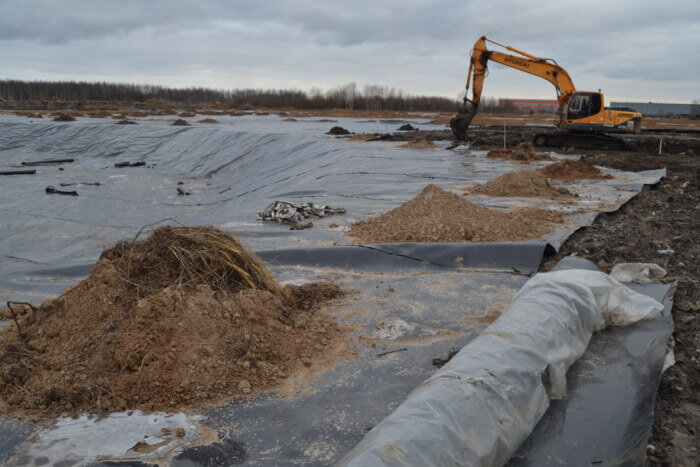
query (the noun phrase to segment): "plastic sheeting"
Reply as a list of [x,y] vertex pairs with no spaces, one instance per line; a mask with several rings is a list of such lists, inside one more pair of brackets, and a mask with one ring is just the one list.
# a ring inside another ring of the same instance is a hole
[[517,294],[505,313],[474,340],[453,357],[445,366],[409,395],[395,411],[374,429],[339,464],[348,465],[501,465],[508,461],[523,441],[527,438],[549,406],[549,398],[559,398],[566,394],[566,371],[584,352],[593,333],[611,325],[624,325],[660,315],[664,308],[660,302],[632,290],[601,272],[577,269],[535,275]]
[[[578,227],[592,221],[598,211],[616,209],[638,191],[643,183],[654,183],[664,174],[660,171],[632,174],[615,172],[616,179],[592,183],[579,201],[590,212],[576,217],[566,228],[538,241],[514,244],[424,244],[348,245],[342,228],[329,228],[330,223],[346,224],[380,210],[390,209],[412,198],[429,182],[450,189],[495,178],[505,172],[534,167],[505,161],[486,159],[483,151],[394,149],[396,142],[359,143],[321,136],[332,124],[309,120],[281,125],[278,117],[248,117],[231,119],[221,126],[170,127],[165,120],[126,126],[91,120],[60,124],[0,116],[0,168],[20,166],[22,161],[74,157],[75,162],[61,166],[38,166],[36,175],[3,177],[1,192],[0,300],[15,299],[37,303],[86,277],[104,247],[117,240],[133,237],[143,225],[169,218],[169,223],[212,224],[235,233],[274,265],[274,273],[282,282],[331,279],[360,292],[362,300],[345,304],[332,312],[357,328],[357,335],[371,336],[378,327],[401,321],[409,328],[424,331],[421,338],[380,340],[379,349],[365,346],[356,360],[327,371],[313,389],[286,399],[270,394],[208,411],[206,424],[217,429],[222,443],[184,450],[172,465],[212,465],[217,458],[248,464],[335,463],[398,405],[409,392],[433,373],[432,359],[468,344],[485,326],[485,311],[502,306],[538,266],[547,242],[556,247]],[[347,208],[348,215],[319,220],[313,229],[290,232],[287,228],[255,221],[255,214],[274,199],[294,199]],[[32,426],[0,417],[0,460],[5,460],[36,428]],[[357,132],[389,131],[397,124],[340,119],[339,124]],[[43,189],[72,183],[79,197],[48,196]],[[493,199],[478,201],[492,206],[528,205],[534,201]],[[114,168],[114,162],[145,160],[143,167]],[[648,356],[642,355],[635,363],[644,369]],[[192,195],[178,196],[179,185]],[[270,134],[271,122],[280,131]],[[379,357],[384,351],[401,350]]]
[[[544,166],[548,161],[527,165],[485,158],[485,151],[397,149],[395,142],[353,142],[322,135],[332,124],[315,120],[283,122],[277,116],[228,118],[223,125],[182,127],[167,126],[167,121],[142,121],[137,125],[115,125],[112,120],[103,121],[88,119],[65,123],[40,121],[31,123],[27,119],[0,115],[0,169],[21,167],[21,161],[72,158],[74,162],[61,165],[38,166],[36,175],[3,177],[0,194],[0,237],[4,239],[0,252],[0,300],[7,297],[38,302],[49,295],[32,296],[23,284],[58,284],[33,275],[35,269],[86,266],[94,263],[105,246],[136,234],[142,226],[164,220],[170,223],[211,224],[237,233],[255,250],[317,247],[351,243],[343,231],[352,221],[395,207],[411,199],[429,182],[450,190],[495,178],[507,172]],[[567,210],[586,209],[586,214],[576,215],[561,229],[539,240],[557,248],[576,228],[591,223],[598,211],[616,209],[636,193],[644,183],[655,183],[664,173],[659,171],[633,173],[613,171],[615,178],[576,185],[585,193]],[[256,221],[256,214],[276,198],[324,204],[347,209],[347,214],[313,222],[315,228],[290,232],[286,226]],[[353,131],[378,132],[391,130],[395,124],[342,119],[337,123]],[[80,195],[76,197],[46,195],[45,186],[58,186],[69,183]],[[530,205],[539,201],[473,198],[486,206]],[[145,161],[144,167],[115,168],[113,163]],[[177,188],[187,189],[191,196],[179,196]]]

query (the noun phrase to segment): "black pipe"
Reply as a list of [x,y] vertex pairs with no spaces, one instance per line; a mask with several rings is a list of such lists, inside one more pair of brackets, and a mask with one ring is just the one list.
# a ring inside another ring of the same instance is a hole
[[36,174],[36,169],[29,169],[25,170],[16,170],[4,171],[0,171],[0,175],[31,175]]
[[68,191],[55,189],[53,186],[47,186],[45,190],[47,192],[45,193],[56,194],[78,196],[78,192],[76,191]]
[[140,161],[136,162],[119,162],[114,164],[115,167],[130,167],[145,166],[145,162],[143,161]]
[[74,162],[74,159],[51,159],[53,160],[34,161],[24,162],[20,163],[25,166],[36,166],[45,164],[64,163],[70,163]]

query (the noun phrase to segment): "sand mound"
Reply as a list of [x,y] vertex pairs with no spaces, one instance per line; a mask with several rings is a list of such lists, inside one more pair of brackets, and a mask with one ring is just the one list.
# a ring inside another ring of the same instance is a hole
[[573,181],[583,179],[609,179],[613,178],[611,175],[602,173],[598,168],[589,163],[582,161],[571,161],[567,160],[544,167],[538,170],[546,176],[555,179],[563,181]]
[[495,158],[512,160],[520,162],[527,163],[534,161],[553,160],[549,154],[545,153],[538,153],[531,143],[522,142],[513,149],[505,148],[499,148],[489,151],[486,156],[488,158]]
[[397,146],[397,148],[404,148],[425,149],[431,149],[440,148],[440,146],[428,140],[424,137],[417,137],[402,145]]
[[184,118],[189,118],[197,116],[195,115],[197,114],[190,112],[182,112],[177,115]]
[[[158,228],[144,242],[121,242],[104,252],[89,277],[57,298],[48,300],[35,310],[22,305],[13,305],[21,334],[12,320],[0,332],[0,411],[5,414],[47,418],[63,413],[89,412],[94,413],[128,409],[169,410],[253,395],[275,387],[293,372],[314,367],[341,351],[348,353],[344,331],[318,309],[318,303],[343,294],[336,285],[327,282],[280,288],[257,258],[242,247],[233,237],[209,227]],[[10,309],[3,309],[4,318],[12,318]]]
[[469,202],[456,194],[445,191],[430,183],[419,195],[408,202],[377,217],[352,224],[348,233],[360,242],[373,243],[414,242],[486,242],[519,241],[537,238],[551,231],[554,223],[564,222],[562,215],[552,211],[529,208],[517,209],[509,212],[484,208]]
[[504,197],[528,197],[559,198],[571,196],[570,192],[564,188],[551,186],[546,176],[540,172],[533,170],[522,170],[524,171],[510,172],[502,175],[497,178],[486,183],[477,185],[468,188],[463,192],[466,194],[480,194],[489,196]]
[[218,123],[220,122],[215,119],[211,118],[205,118],[201,120],[199,120],[199,123],[207,123],[209,124]]
[[178,119],[173,122],[172,126],[190,126],[190,125],[186,120],[182,119]]
[[114,123],[117,124],[125,125],[128,124],[137,124],[137,122],[132,120],[124,119],[116,122]]

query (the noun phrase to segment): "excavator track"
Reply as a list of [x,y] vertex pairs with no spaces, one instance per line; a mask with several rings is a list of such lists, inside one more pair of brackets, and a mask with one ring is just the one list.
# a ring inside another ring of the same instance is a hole
[[540,147],[570,147],[582,149],[617,150],[625,150],[625,143],[623,139],[603,133],[560,131],[560,132],[536,134],[533,139],[533,145]]

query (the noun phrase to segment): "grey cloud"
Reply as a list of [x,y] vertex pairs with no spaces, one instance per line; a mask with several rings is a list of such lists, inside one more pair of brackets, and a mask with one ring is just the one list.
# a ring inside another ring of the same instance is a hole
[[[6,77],[67,77],[116,81],[143,81],[174,85],[234,86],[249,85],[288,87],[332,86],[350,81],[383,83],[414,91],[454,96],[459,92],[466,74],[467,54],[474,41],[482,34],[536,54],[554,58],[570,72],[578,86],[586,88],[608,86],[623,93],[654,92],[662,99],[689,99],[700,65],[694,58],[700,48],[700,2],[676,2],[666,5],[644,0],[549,2],[477,0],[441,0],[430,2],[414,0],[299,1],[238,1],[122,0],[118,2],[65,0],[59,1],[0,2],[0,48]],[[551,94],[549,84],[506,72],[495,66],[484,91],[492,95]],[[674,86],[658,86],[663,81],[674,81]]]

